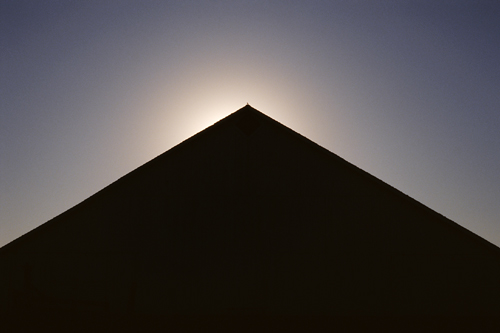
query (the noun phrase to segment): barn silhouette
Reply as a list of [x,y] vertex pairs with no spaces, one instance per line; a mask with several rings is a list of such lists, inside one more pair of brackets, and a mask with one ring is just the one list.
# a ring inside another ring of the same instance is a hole
[[143,331],[165,329],[176,331],[327,331],[334,328],[391,330],[471,328],[481,329],[495,324],[500,311],[500,249],[248,105],[225,118],[128,174],[79,204],[0,249],[0,310],[3,317],[0,326],[27,329],[45,329],[65,331]]

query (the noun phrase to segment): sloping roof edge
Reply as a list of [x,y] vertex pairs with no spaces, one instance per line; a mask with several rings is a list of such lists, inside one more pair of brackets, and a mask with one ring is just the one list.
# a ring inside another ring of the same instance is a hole
[[33,237],[35,237],[41,233],[57,226],[60,221],[77,210],[85,207],[92,201],[97,199],[104,193],[115,187],[124,178],[146,169],[158,159],[167,157],[175,154],[190,144],[199,140],[221,127],[234,122],[244,113],[250,113],[266,121],[271,121],[289,135],[307,145],[312,149],[328,158],[332,158],[360,176],[406,201],[418,209],[421,209],[437,217],[442,223],[450,228],[455,230],[471,240],[480,244],[495,255],[500,259],[500,248],[485,239],[416,200],[364,170],[363,170],[297,132],[284,125],[247,104],[236,111],[183,141],[119,178],[74,206],[35,228],[13,240],[0,248],[0,256]]

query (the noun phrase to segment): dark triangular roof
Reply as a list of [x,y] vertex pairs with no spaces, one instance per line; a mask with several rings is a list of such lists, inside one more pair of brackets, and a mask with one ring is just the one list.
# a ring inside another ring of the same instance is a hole
[[0,268],[9,273],[4,276],[5,301],[22,313],[32,302],[61,311],[69,306],[57,305],[68,301],[77,313],[89,308],[96,313],[123,313],[131,310],[137,316],[258,314],[267,316],[288,315],[368,317],[401,316],[434,316],[495,315],[500,313],[500,249],[251,107],[247,105],[239,110],[123,177],[73,208],[0,249]]

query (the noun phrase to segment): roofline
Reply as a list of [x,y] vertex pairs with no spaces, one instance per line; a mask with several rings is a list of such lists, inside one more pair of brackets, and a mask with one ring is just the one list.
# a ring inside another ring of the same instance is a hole
[[415,207],[423,210],[437,217],[443,224],[456,230],[473,241],[475,241],[482,245],[488,250],[500,258],[500,248],[492,243],[439,213],[371,174],[365,171],[311,140],[261,112],[247,104],[243,107],[232,113],[208,127],[183,141],[119,178],[95,193],[65,211],[8,243],[0,248],[0,256],[17,244],[37,235],[39,233],[56,226],[59,220],[72,213],[77,209],[100,197],[103,193],[114,187],[124,178],[134,174],[146,168],[158,159],[174,154],[190,143],[195,142],[208,135],[218,128],[232,122],[243,112],[250,112],[258,116],[259,118],[272,120],[276,125],[295,138],[301,141],[319,153],[330,159],[333,158],[352,171],[406,201]]

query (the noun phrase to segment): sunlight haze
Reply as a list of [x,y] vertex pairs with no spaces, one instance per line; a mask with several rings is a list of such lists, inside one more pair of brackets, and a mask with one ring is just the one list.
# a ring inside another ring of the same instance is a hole
[[500,37],[499,31],[500,4],[488,1],[325,1],[256,2],[252,1],[3,1],[0,5],[0,101],[0,247],[58,215],[129,172],[249,103],[260,111],[491,242],[500,246],[500,130]]

